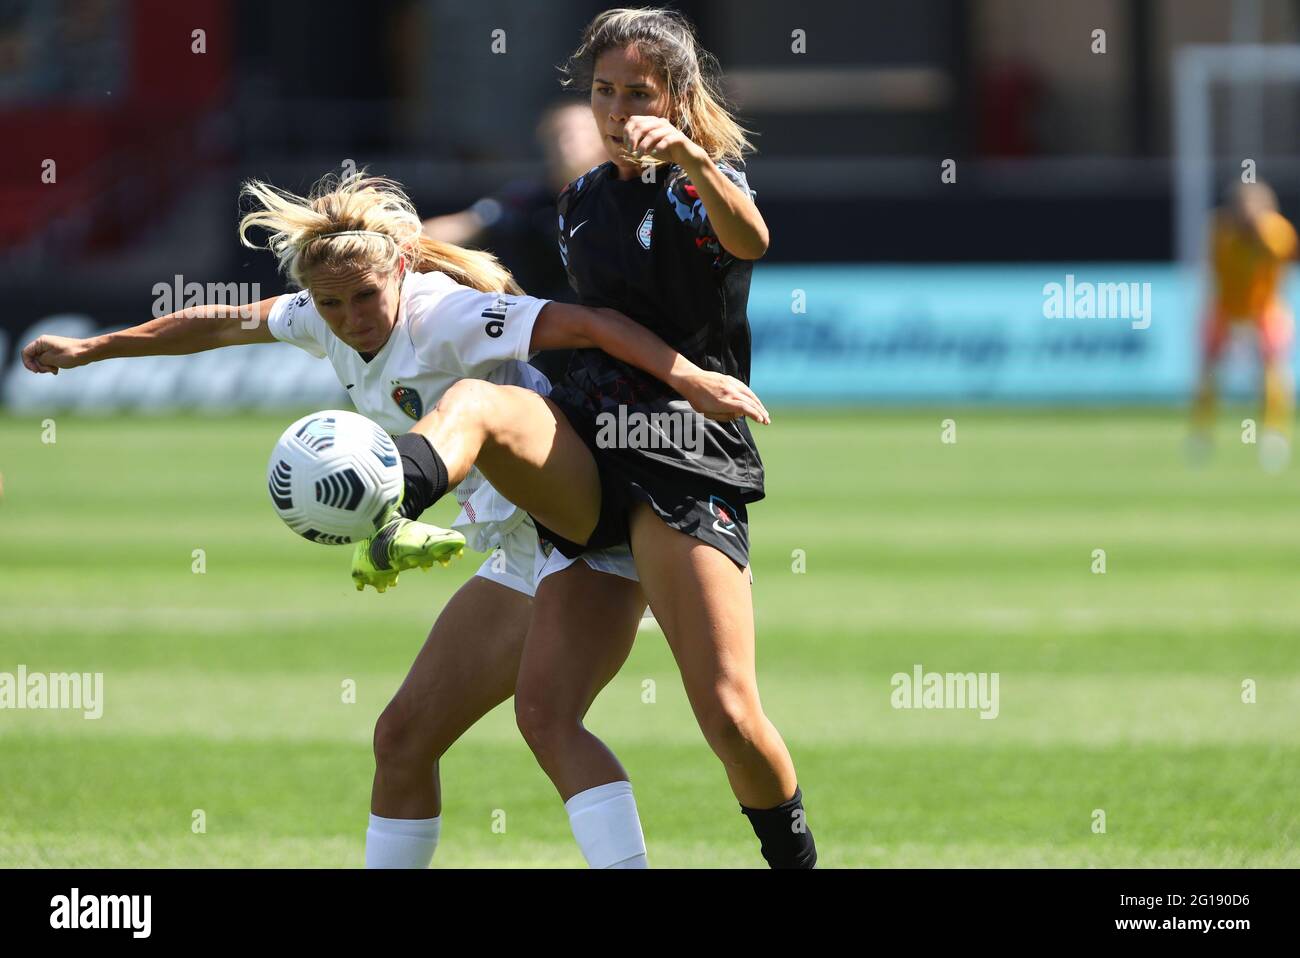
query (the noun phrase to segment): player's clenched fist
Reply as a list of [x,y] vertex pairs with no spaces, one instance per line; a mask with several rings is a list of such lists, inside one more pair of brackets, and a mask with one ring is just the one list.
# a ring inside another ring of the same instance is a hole
[[25,346],[21,353],[24,366],[31,371],[38,373],[52,373],[56,375],[60,368],[72,368],[86,364],[91,361],[86,354],[86,341],[81,339],[49,335],[43,335]]
[[663,116],[631,116],[624,127],[624,144],[629,153],[638,157],[647,155],[664,162],[670,162],[682,165],[693,156],[704,156],[704,151]]

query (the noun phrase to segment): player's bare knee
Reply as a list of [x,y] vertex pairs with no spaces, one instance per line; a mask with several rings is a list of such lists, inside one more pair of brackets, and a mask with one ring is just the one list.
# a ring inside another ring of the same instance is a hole
[[536,756],[552,754],[561,746],[564,740],[577,726],[577,722],[549,700],[544,690],[534,693],[522,689],[515,692],[515,714],[517,727],[525,741]]
[[522,695],[517,691],[515,698],[515,717],[517,728],[527,744],[535,752],[544,751],[552,737],[555,718],[553,711],[540,699],[530,696]]
[[493,391],[501,388],[481,380],[467,378],[459,380],[448,389],[438,401],[435,410],[441,420],[453,422],[460,429],[475,427],[486,428],[491,425],[491,418],[488,413],[493,396]]
[[416,716],[398,700],[394,699],[381,714],[376,722],[373,738],[373,747],[376,764],[382,767],[395,767],[427,764],[437,760],[444,748],[439,748],[438,743],[430,738],[428,729],[423,727]]
[[765,717],[755,697],[724,692],[715,696],[705,705],[696,710],[702,733],[713,751],[724,760],[730,756],[751,751],[756,740],[760,736]]

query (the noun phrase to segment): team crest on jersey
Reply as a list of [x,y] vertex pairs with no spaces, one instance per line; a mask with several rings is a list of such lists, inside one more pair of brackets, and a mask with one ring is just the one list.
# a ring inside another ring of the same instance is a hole
[[643,247],[648,250],[651,248],[651,241],[653,222],[653,208],[646,211],[645,215],[637,231],[637,239]]
[[420,420],[423,410],[421,397],[417,391],[407,386],[397,385],[393,390],[391,395],[395,403],[413,420]]
[[719,533],[735,537],[736,522],[734,516],[734,510],[723,500],[716,496],[710,496],[709,503],[710,513],[714,516],[713,529]]

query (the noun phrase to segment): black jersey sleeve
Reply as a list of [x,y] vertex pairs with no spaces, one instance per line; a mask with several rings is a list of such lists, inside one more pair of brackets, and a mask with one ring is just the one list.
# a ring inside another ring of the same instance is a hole
[[[712,257],[714,268],[722,268],[736,259],[724,249],[718,240],[703,203],[685,170],[675,166],[667,185],[668,200],[678,219],[684,226],[688,237],[703,254]],[[728,179],[752,199],[756,199],[756,192],[749,186],[746,175],[725,163],[719,162],[714,165]]]
[[570,182],[557,196],[557,240],[561,261],[564,267],[569,284],[575,293],[579,292],[572,269],[569,262],[568,249],[568,229],[566,225],[566,220],[576,183]]
[[577,293],[581,294],[569,262],[568,247],[569,231],[570,227],[569,214],[574,201],[587,185],[600,167],[596,166],[582,176],[566,185],[557,196],[557,238],[560,256],[570,287]]

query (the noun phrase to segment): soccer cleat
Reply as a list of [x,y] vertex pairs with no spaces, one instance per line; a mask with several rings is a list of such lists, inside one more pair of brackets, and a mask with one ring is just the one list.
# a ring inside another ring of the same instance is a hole
[[396,585],[400,571],[415,568],[429,568],[436,562],[445,567],[464,552],[465,538],[458,532],[393,515],[376,534],[356,544],[352,564],[352,577],[359,592],[369,583],[381,593]]

